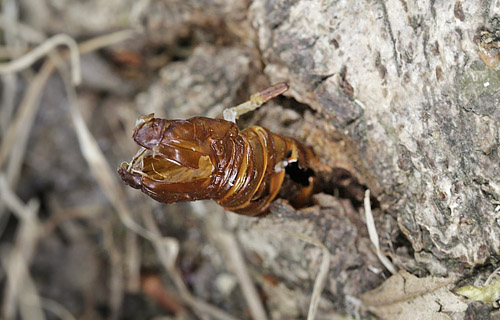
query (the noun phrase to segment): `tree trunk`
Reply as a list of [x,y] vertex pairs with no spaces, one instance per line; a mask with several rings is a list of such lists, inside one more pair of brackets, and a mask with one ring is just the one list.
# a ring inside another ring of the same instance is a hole
[[[499,251],[500,149],[500,117],[497,66],[499,56],[497,30],[493,18],[498,9],[494,1],[439,3],[431,1],[373,1],[357,6],[347,2],[299,1],[254,1],[249,12],[257,29],[266,73],[271,79],[290,79],[293,97],[329,118],[333,126],[344,133],[353,141],[361,159],[373,178],[368,185],[376,194],[385,211],[397,217],[399,226],[411,242],[417,260],[434,273],[443,273],[451,267],[456,270],[478,265],[498,258]],[[481,30],[490,31],[489,39],[478,39]]]

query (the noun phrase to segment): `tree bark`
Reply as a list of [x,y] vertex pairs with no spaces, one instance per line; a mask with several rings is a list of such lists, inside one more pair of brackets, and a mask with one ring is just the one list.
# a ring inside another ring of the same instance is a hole
[[492,45],[480,56],[477,36],[481,30],[490,30],[493,43],[499,40],[495,37],[496,26],[491,21],[498,9],[494,2],[372,1],[357,5],[344,1],[335,2],[313,1],[254,1],[250,7],[251,19],[256,28],[267,75],[274,80],[288,79],[291,83],[291,94],[297,100],[310,106],[330,120],[333,126],[352,140],[365,166],[374,179],[366,179],[385,210],[397,217],[399,226],[411,242],[417,260],[434,273],[442,274],[451,268],[456,271],[498,259],[499,250],[500,150],[500,117],[497,68],[499,51]]

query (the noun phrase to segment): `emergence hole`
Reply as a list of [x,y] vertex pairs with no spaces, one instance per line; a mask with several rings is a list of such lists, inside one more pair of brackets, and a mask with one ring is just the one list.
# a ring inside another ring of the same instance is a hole
[[292,162],[287,165],[285,169],[285,173],[289,176],[292,181],[300,184],[304,186],[308,186],[309,184],[309,178],[313,176],[314,176],[314,172],[310,169],[309,168],[305,169],[301,169],[299,166],[298,162]]

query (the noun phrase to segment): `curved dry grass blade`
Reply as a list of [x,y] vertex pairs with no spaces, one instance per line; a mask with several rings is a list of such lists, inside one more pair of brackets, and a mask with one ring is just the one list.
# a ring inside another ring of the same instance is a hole
[[312,320],[316,318],[317,311],[319,304],[322,292],[326,284],[328,277],[330,263],[331,257],[330,253],[327,247],[322,243],[318,240],[307,236],[303,234],[295,233],[289,233],[292,235],[300,239],[316,246],[322,249],[322,259],[320,267],[314,283],[313,290],[309,307],[308,313],[307,320]]
[[80,60],[78,46],[75,40],[71,37],[65,34],[59,34],[50,38],[26,54],[18,58],[7,63],[0,64],[0,73],[13,73],[25,69],[42,57],[46,55],[60,45],[66,45],[70,50],[70,57],[72,68],[72,82],[77,85],[81,83],[81,79]]
[[114,44],[122,42],[131,38],[137,33],[132,30],[126,29],[124,30],[118,31],[100,36],[81,42],[78,47],[81,54],[87,53],[98,50],[102,48],[110,46]]
[[484,284],[485,285],[491,284],[489,283],[491,282],[496,278],[497,278],[500,273],[500,267],[499,267],[493,271],[488,277]]
[[0,27],[9,32],[12,36],[23,39],[25,41],[33,43],[40,43],[44,41],[46,37],[43,33],[27,25],[15,20],[7,18],[0,14]]
[[54,300],[46,298],[40,298],[40,301],[42,305],[42,308],[51,312],[56,315],[59,319],[64,320],[76,320],[76,319],[63,305],[59,303]]
[[179,245],[176,239],[168,237],[164,237],[160,238],[160,232],[152,217],[150,212],[143,212],[144,222],[148,229],[158,235],[152,243],[160,260],[174,283],[181,297],[185,303],[191,307],[200,318],[206,318],[205,315],[208,315],[213,318],[223,320],[235,320],[237,319],[223,311],[193,296],[189,291],[182,279],[182,277],[175,267],[175,262],[177,259],[179,251]]
[[8,127],[13,115],[15,107],[15,102],[17,87],[17,75],[9,74],[11,75],[1,75],[1,82],[3,90],[1,99],[0,116],[0,133],[4,136],[6,135]]
[[[3,252],[1,255],[9,257],[6,267],[7,271],[8,281],[12,279],[16,279],[16,289],[14,298],[17,302],[19,309],[19,314],[21,319],[34,320],[44,320],[45,316],[42,309],[42,298],[38,295],[36,287],[28,269],[28,262],[18,258],[21,255],[14,252],[10,252],[10,255]],[[8,307],[4,310],[5,319],[17,319],[15,312],[16,301],[10,306],[4,304],[4,307]],[[13,291],[7,292],[7,296]]]
[[365,192],[364,203],[364,207],[366,222],[370,240],[374,246],[376,251],[377,256],[383,265],[393,274],[397,272],[395,267],[392,263],[387,257],[383,255],[380,249],[378,235],[375,225],[371,209],[370,196],[370,190],[367,189]]
[[112,223],[108,222],[103,227],[103,243],[109,258],[110,266],[113,271],[109,276],[110,304],[110,313],[109,318],[112,320],[118,319],[123,300],[124,293],[123,274],[123,265],[121,255],[117,249],[114,242],[112,229],[113,229]]
[[236,239],[232,233],[219,229],[214,232],[213,236],[215,236],[220,247],[222,247],[227,255],[239,282],[246,301],[253,319],[258,320],[263,320],[267,319],[266,313],[254,284],[251,279],[243,257],[237,243]]
[[43,65],[41,70],[30,84],[23,98],[15,119],[9,127],[0,147],[0,168],[2,166],[14,146],[23,145],[22,141],[26,139],[29,134],[31,128],[38,108],[41,94],[49,77],[54,69],[54,64],[47,60]]
[[[19,306],[22,317],[28,319],[45,319],[40,306],[39,296],[29,274],[29,263],[33,255],[36,245],[40,229],[37,214],[38,214],[39,202],[35,200],[30,200],[26,206],[10,188],[4,176],[0,174],[0,198],[12,212],[16,215],[20,222],[20,226],[16,236],[15,243],[13,248],[8,255],[10,258],[3,261],[7,276],[7,284],[4,295],[2,306],[3,314],[6,319],[15,319],[16,306]],[[31,301],[26,300],[28,296],[32,296]],[[2,253],[0,256],[7,256],[7,253]]]

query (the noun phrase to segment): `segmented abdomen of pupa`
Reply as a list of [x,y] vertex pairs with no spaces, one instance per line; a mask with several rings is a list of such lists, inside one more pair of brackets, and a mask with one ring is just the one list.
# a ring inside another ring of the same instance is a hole
[[[135,188],[140,189],[155,200],[166,203],[207,199],[213,199],[226,209],[241,214],[254,216],[266,212],[270,202],[277,196],[286,173],[285,166],[296,161],[302,169],[309,169],[314,155],[311,150],[293,139],[277,135],[262,127],[252,126],[240,131],[234,123],[220,119],[196,117],[185,120],[162,120],[150,115],[142,118],[134,130],[133,138],[144,150],[138,159],[134,158],[131,164],[124,163],[117,169],[123,181]],[[309,185],[305,186],[301,196],[306,197],[311,194],[313,178]]]

